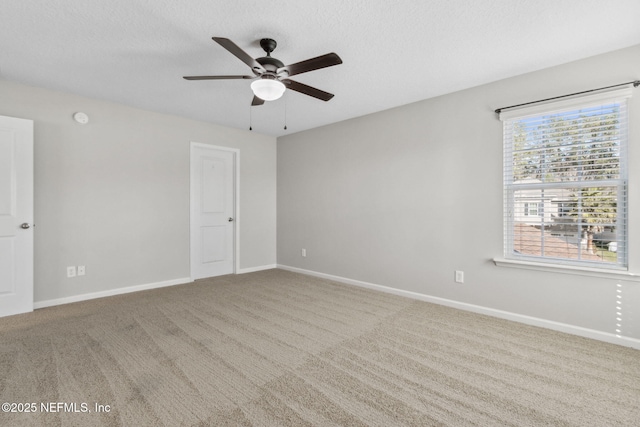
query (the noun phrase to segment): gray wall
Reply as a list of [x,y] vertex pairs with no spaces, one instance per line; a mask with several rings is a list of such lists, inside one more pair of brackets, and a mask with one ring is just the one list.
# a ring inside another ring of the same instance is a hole
[[[256,268],[276,264],[276,138],[161,114],[144,111],[119,105],[0,80],[0,114],[35,120],[35,302],[43,301],[139,285],[189,278],[189,147],[191,141],[240,149],[241,170],[240,175],[240,269]],[[86,276],[68,279],[66,275],[66,266],[86,265]],[[81,126],[71,119],[75,111],[87,112],[91,121]]]
[[[622,296],[622,336],[640,339],[640,283],[565,274],[497,267],[491,260],[502,255],[502,125],[492,110],[505,106],[640,79],[640,45],[630,48],[509,79],[278,139],[278,264],[537,318],[611,334],[616,334],[616,300]],[[640,274],[640,87],[631,99],[630,172],[630,242],[631,270]],[[465,284],[454,283],[454,270],[465,271]],[[307,248],[307,258],[300,257],[300,248]]]

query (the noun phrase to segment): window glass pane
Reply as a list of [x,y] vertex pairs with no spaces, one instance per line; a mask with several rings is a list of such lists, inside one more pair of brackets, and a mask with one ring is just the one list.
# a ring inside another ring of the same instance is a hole
[[543,182],[572,182],[590,180],[617,179],[620,175],[620,140],[621,134],[620,107],[615,104],[600,107],[517,120],[512,123],[513,159],[513,168],[514,180],[537,179]]
[[613,263],[617,263],[617,210],[616,187],[586,187],[578,188],[566,187],[550,189],[536,189],[516,190],[513,194],[513,216],[514,238],[513,251],[518,254],[541,256],[565,259]]

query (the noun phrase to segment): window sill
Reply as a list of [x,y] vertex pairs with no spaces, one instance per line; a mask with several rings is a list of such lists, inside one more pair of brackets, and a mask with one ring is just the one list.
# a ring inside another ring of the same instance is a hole
[[610,279],[630,281],[640,282],[640,275],[626,271],[620,271],[594,268],[563,265],[556,265],[526,261],[515,260],[500,258],[494,258],[493,261],[496,266],[503,267],[526,269],[531,270],[544,271],[558,273],[579,275],[593,277],[600,277]]

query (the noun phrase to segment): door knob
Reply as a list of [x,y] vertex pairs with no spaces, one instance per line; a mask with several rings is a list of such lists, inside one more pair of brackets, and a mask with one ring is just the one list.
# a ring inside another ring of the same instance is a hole
[[229,217],[228,220],[228,222],[233,222],[233,218]]
[[24,223],[19,226],[23,229],[28,229],[32,226],[28,223]]

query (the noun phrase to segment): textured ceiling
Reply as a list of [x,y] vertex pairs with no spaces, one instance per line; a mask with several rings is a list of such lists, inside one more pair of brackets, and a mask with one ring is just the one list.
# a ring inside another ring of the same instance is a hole
[[[3,0],[0,10],[0,78],[248,130],[251,113],[254,132],[278,136],[324,125],[640,43],[640,0],[413,0],[324,0],[320,1],[250,0],[223,1],[213,0]],[[331,101],[325,102],[288,90],[283,99],[250,109],[252,94],[247,80],[185,81],[182,75],[247,74],[250,70],[246,65],[210,39],[214,36],[229,38],[253,57],[265,56],[257,41],[266,36],[279,42],[273,56],[288,64],[331,52],[338,52],[344,64],[295,76],[295,80],[335,94]],[[288,130],[284,131],[285,113]]]

